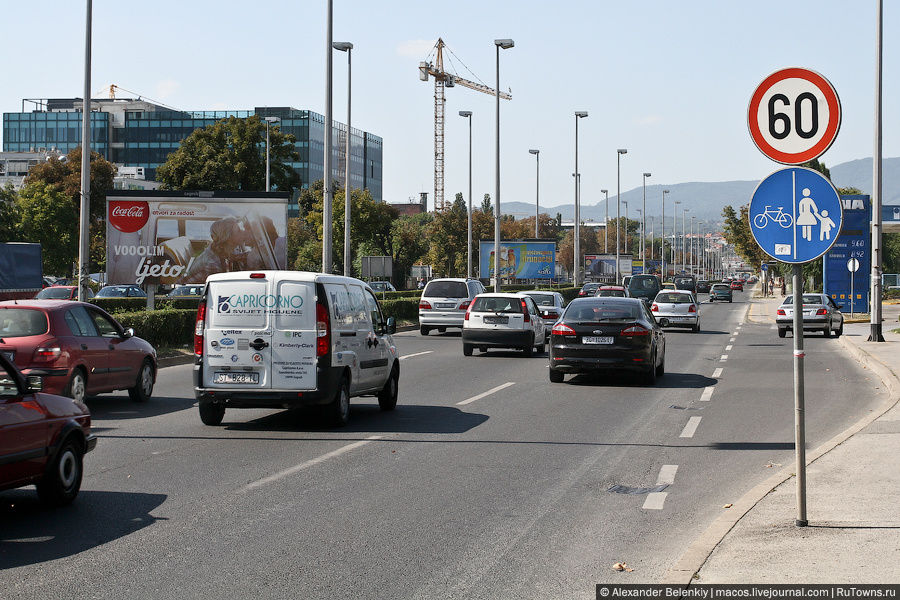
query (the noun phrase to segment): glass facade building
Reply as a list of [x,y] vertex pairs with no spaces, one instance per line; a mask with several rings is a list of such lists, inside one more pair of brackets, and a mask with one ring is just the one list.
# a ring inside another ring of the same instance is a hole
[[[298,172],[303,189],[324,177],[324,116],[315,112],[287,107],[258,107],[254,110],[214,111],[175,111],[143,100],[101,99],[92,101],[91,128],[91,148],[118,166],[143,167],[147,179],[154,179],[156,170],[190,133],[227,117],[279,117],[281,130],[296,137],[295,147],[300,160],[289,164]],[[33,112],[3,113],[3,150],[9,152],[32,152],[54,149],[65,154],[81,144],[81,99],[76,99],[31,101],[38,106]],[[332,178],[344,186],[345,170],[345,146],[348,132],[351,140],[351,184],[353,188],[367,188],[377,202],[383,201],[382,190],[383,140],[377,135],[356,129],[348,130],[347,125],[334,121],[333,126]],[[297,212],[295,204],[290,212]]]

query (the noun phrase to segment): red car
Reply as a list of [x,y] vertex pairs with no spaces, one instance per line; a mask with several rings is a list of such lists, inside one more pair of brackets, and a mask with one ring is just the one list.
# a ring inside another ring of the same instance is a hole
[[0,302],[0,351],[20,369],[25,376],[41,376],[44,391],[83,401],[85,397],[115,390],[127,389],[132,400],[140,402],[148,400],[152,394],[157,368],[156,351],[147,341],[134,336],[132,329],[126,329],[103,310],[91,304],[64,300],[26,300]]
[[[78,296],[78,286],[69,286],[55,285],[42,289],[35,297],[35,299],[53,299],[76,300]],[[88,288],[87,292],[88,298],[94,298],[94,292]]]
[[731,282],[730,286],[732,290],[744,291],[743,290],[743,282],[740,280],[736,279]]
[[0,491],[35,484],[42,502],[53,505],[69,504],[78,494],[82,479],[83,455],[96,447],[96,437],[91,434],[91,421],[89,411],[83,403],[59,396],[37,391],[37,378],[25,378],[5,356],[0,355]]

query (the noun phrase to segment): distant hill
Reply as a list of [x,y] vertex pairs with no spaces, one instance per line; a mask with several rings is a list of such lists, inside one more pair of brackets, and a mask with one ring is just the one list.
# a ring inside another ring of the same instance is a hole
[[[690,209],[687,215],[689,221],[691,214],[701,220],[722,223],[722,209],[727,205],[738,206],[748,203],[759,181],[696,182],[668,185],[648,185],[646,190],[648,215],[655,217],[657,224],[660,215],[662,190],[667,189],[671,191],[666,196],[666,228],[671,231],[673,201],[683,202],[678,207],[678,228],[681,228],[681,209],[686,207]],[[856,187],[869,195],[872,188],[872,158],[866,158],[843,163],[829,167],[833,183],[838,187]],[[883,204],[900,204],[900,157],[883,159]],[[622,193],[622,200],[628,203],[628,217],[637,220],[637,209],[641,207],[643,190],[638,187]],[[605,199],[595,204],[584,204],[581,209],[582,219],[603,222],[606,216]],[[502,202],[502,213],[521,217],[533,215],[534,203]],[[574,203],[565,205],[542,207],[542,211],[554,216],[560,212],[564,219],[574,219]],[[615,218],[616,205],[615,196],[610,195],[609,217]],[[624,205],[621,214],[625,215]]]

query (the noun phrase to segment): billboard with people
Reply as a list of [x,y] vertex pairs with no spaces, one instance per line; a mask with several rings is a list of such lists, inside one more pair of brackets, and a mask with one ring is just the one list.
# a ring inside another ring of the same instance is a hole
[[[528,279],[555,279],[556,242],[546,242],[514,240],[500,242],[500,256],[499,265],[501,278]],[[480,245],[480,269],[481,277],[485,278],[494,277],[494,242],[490,240],[481,240]]]
[[119,191],[107,195],[107,272],[109,284],[179,284],[204,283],[207,276],[214,273],[247,270],[282,269],[286,267],[286,246],[288,193],[236,192]]

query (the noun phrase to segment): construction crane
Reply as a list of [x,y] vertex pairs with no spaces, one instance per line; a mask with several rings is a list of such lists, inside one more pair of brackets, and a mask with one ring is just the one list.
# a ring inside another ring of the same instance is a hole
[[[422,81],[428,81],[429,75],[433,77],[435,82],[434,99],[434,205],[436,211],[443,211],[447,206],[444,199],[444,128],[445,88],[460,85],[489,95],[496,96],[498,91],[483,83],[478,83],[461,77],[455,73],[444,71],[444,50],[446,46],[443,40],[439,37],[432,51],[434,55],[434,62],[424,61],[419,63],[419,76]],[[507,100],[511,100],[511,93],[499,92],[499,97]],[[453,54],[451,49],[446,49]]]

